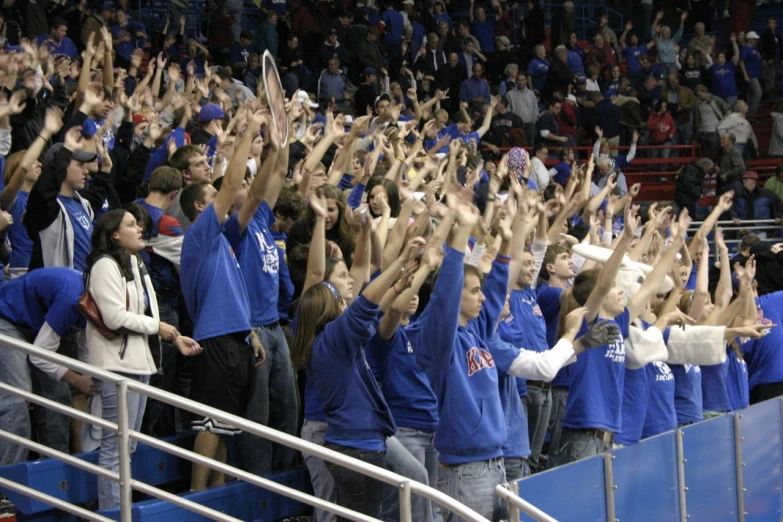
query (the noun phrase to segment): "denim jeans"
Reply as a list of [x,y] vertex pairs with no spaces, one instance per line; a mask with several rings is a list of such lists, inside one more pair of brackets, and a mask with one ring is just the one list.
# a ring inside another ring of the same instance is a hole
[[506,482],[513,482],[527,477],[531,475],[531,471],[528,459],[524,458],[504,458],[504,465],[506,476]]
[[[659,149],[651,149],[649,150],[651,158],[656,159],[667,159],[670,157],[671,149],[665,148],[661,148]],[[666,163],[656,163],[651,170],[655,171],[662,172],[669,170],[672,164]],[[666,141],[666,142],[654,144],[656,146],[668,146],[672,145],[672,141]]]
[[[425,432],[408,428],[398,427],[395,437],[425,468],[428,476],[428,484],[433,487],[436,485],[438,476],[438,452],[435,448],[434,443],[434,433]],[[441,519],[440,507],[436,504],[429,502],[432,513],[432,520],[439,522]]]
[[[387,445],[386,460],[388,468],[392,471],[407,478],[429,485],[429,475],[424,463],[411,453],[403,443],[397,437],[390,437],[386,440]],[[400,520],[399,505],[399,488],[385,483],[381,513],[381,520],[392,522]],[[433,518],[430,503],[427,499],[418,495],[411,495],[411,508],[412,520],[416,522],[432,522]],[[430,447],[433,434],[424,434],[430,436]],[[422,447],[422,453],[427,450]]]
[[[326,465],[324,460],[308,454],[303,454],[303,458],[308,470],[315,497],[332,502],[336,502],[337,498],[334,480]],[[301,433],[301,439],[323,446],[327,425],[325,422],[309,420],[305,419]],[[314,522],[336,522],[336,515],[320,509],[314,508]]]
[[[31,422],[28,409],[28,403],[23,399],[7,394],[0,394],[0,428],[13,434],[29,440],[31,436]],[[0,346],[0,382],[27,392],[32,392],[32,385],[28,367],[27,355],[19,351]],[[0,440],[0,466],[18,463],[27,460],[28,450],[22,447],[4,440]],[[0,333],[23,341],[30,342],[34,340],[33,332],[22,332],[13,324],[0,318]]]
[[748,112],[748,116],[755,114],[762,98],[762,91],[759,78],[752,78],[748,86],[747,94]]
[[[114,473],[119,473],[119,438],[117,433],[108,430],[102,431],[101,442],[99,454],[99,466]],[[116,424],[118,420],[117,401],[118,403],[117,388],[115,384],[98,381],[97,386],[102,408],[102,419]],[[99,509],[104,510],[116,508],[120,505],[119,483],[98,477],[98,491]],[[131,430],[140,431],[147,398],[143,395],[128,391],[127,396],[128,425]],[[149,383],[149,376],[133,375],[125,375],[126,378],[145,384]],[[137,443],[130,439],[128,451],[132,455],[135,451]]]
[[594,456],[608,451],[613,449],[613,445],[605,442],[597,438],[592,434],[587,432],[569,429],[564,427],[561,434],[559,454],[562,455],[562,461],[557,464],[562,465]]
[[[258,327],[254,329],[265,349],[267,358],[265,363],[252,371],[246,414],[247,419],[294,436],[297,430],[298,408],[295,380],[290,358],[289,348],[282,329],[278,324],[273,327]],[[240,453],[244,466],[248,471],[257,475],[269,474],[273,470],[289,469],[293,465],[294,453],[291,449],[276,445],[269,441],[243,432],[238,441]]]
[[[487,461],[473,462],[459,465],[447,466],[439,465],[437,489],[460,502],[489,520],[495,522],[509,518],[506,504],[494,492],[496,486],[506,482],[506,476],[502,459],[494,459]],[[443,522],[458,522],[462,520],[459,516],[446,510],[443,514]]]
[[[46,407],[36,405],[32,413],[32,420],[34,424],[37,441],[46,446],[65,453],[70,453],[70,418],[66,415],[54,411]],[[33,391],[35,394],[67,406],[72,406],[70,387],[66,382],[58,381],[31,364],[29,368]]]
[[529,440],[531,453],[529,459],[529,464],[532,472],[536,472],[542,470],[541,453],[547,430],[552,407],[552,397],[551,390],[544,391],[538,388],[529,385],[527,389],[528,394],[524,399],[527,405]]
[[552,402],[548,428],[551,436],[549,450],[549,467],[552,468],[559,465],[558,460],[560,456],[558,453],[562,431],[565,410],[569,389],[562,387],[553,387],[551,390]]
[[[689,145],[691,141],[693,132],[693,121],[689,121],[686,123],[677,123],[677,137],[679,145]],[[691,155],[689,151],[684,151],[681,155],[686,157]]]
[[[327,468],[334,478],[337,494],[337,500],[339,505],[377,519],[380,510],[384,491],[382,483],[363,474],[332,463],[327,463]],[[345,447],[326,442],[325,447],[375,466],[386,468],[386,459],[385,452],[365,450]],[[338,516],[337,520],[341,522],[346,519]]]
[[715,163],[719,163],[721,154],[720,147],[720,138],[717,132],[711,132],[699,131],[699,138],[702,148],[708,148],[710,151],[710,158]]

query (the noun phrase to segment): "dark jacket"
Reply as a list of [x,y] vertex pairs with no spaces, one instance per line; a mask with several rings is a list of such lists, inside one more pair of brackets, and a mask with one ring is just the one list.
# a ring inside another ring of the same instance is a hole
[[555,48],[560,45],[564,45],[569,41],[571,33],[575,32],[575,18],[573,13],[569,13],[565,9],[561,8],[555,14],[552,20],[551,27],[551,48],[554,52]]
[[641,106],[638,99],[631,97],[627,97],[620,107],[620,125],[634,129],[645,129],[645,123],[641,117]]
[[371,67],[375,69],[376,73],[380,76],[381,70],[384,66],[383,58],[378,41],[372,43],[365,39],[359,46],[356,54],[354,58],[357,66],[360,71],[367,67]]
[[695,204],[701,198],[702,190],[702,183],[706,173],[694,162],[684,166],[678,175],[676,180],[675,201],[679,207],[683,207]]
[[783,217],[783,201],[773,192],[764,188],[758,187],[751,192],[744,188],[734,196],[734,203],[731,210],[732,219],[753,220],[767,220]]
[[[69,101],[66,85],[56,80],[53,84],[54,92],[48,96],[43,96],[48,93],[45,89],[41,89],[36,97],[25,99],[25,108],[20,114],[10,116],[12,139],[11,153],[27,149],[40,133],[44,125],[46,112],[48,108],[56,106],[65,111]],[[6,91],[9,97],[11,92]]]
[[[603,134],[605,138],[610,139],[619,136],[620,132],[620,119],[621,113],[620,108],[611,101],[604,99],[597,104],[595,109],[600,118],[600,124],[603,130]],[[587,128],[592,130],[592,127]]]
[[758,49],[765,61],[774,60],[776,52],[776,46],[779,51],[781,59],[783,59],[783,34],[777,31],[774,34],[767,29],[761,34]]
[[551,62],[547,75],[546,86],[545,86],[543,95],[545,98],[551,96],[554,91],[562,91],[564,97],[567,93],[567,86],[572,83],[574,78],[574,74],[567,64],[558,59],[554,58]]
[[745,164],[742,159],[742,155],[736,147],[732,147],[729,151],[721,151],[719,178],[726,178],[724,179],[719,179],[718,183],[722,185],[736,183],[740,181],[741,177],[746,171]]

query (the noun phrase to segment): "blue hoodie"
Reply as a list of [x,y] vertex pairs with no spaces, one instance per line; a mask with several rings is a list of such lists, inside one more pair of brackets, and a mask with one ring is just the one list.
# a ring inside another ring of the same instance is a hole
[[505,419],[498,391],[498,374],[488,346],[505,303],[508,279],[508,259],[499,255],[486,279],[482,290],[486,298],[479,315],[465,326],[459,326],[461,296],[464,282],[463,253],[451,247],[446,252],[428,305],[415,324],[408,328],[408,335],[416,351],[417,361],[426,372],[438,400],[440,421],[435,436],[435,446],[440,454],[439,459],[443,464],[454,465],[503,457],[502,448],[506,441]]
[[386,451],[386,438],[395,434],[396,428],[389,409],[365,356],[364,347],[373,334],[378,315],[378,305],[371,302],[361,294],[338,318],[326,325],[323,331],[313,341],[312,354],[307,367],[307,378],[312,384],[323,404],[328,426],[324,441],[342,446],[372,451]]
[[531,452],[529,442],[527,419],[517,386],[518,381],[524,382],[524,379],[509,376],[507,372],[513,362],[517,357],[521,350],[515,347],[511,343],[503,341],[499,334],[495,334],[489,342],[489,351],[497,365],[498,373],[498,387],[506,424],[506,442],[502,447],[503,458],[524,458],[529,456]]
[[395,421],[399,426],[431,433],[435,431],[438,425],[437,400],[425,373],[416,362],[414,350],[408,339],[405,328],[398,328],[390,340],[385,340],[376,333],[367,344],[367,354],[371,364],[377,370],[383,394],[387,401]]
[[511,344],[515,347],[540,352],[546,351],[549,347],[547,336],[547,325],[537,301],[536,291],[531,285],[521,290],[512,290],[509,301],[510,315],[498,325],[498,331],[502,340]]

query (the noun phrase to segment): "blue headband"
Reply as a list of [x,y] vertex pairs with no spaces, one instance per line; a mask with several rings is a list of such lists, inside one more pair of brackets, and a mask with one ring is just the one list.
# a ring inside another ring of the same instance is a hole
[[326,281],[322,281],[317,284],[320,284],[326,286],[331,292],[334,295],[335,299],[339,300],[339,296],[338,292],[334,286],[330,283]]

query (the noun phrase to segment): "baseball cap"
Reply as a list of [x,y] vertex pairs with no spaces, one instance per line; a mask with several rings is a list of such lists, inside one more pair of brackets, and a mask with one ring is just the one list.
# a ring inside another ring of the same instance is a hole
[[752,39],[756,39],[758,40],[760,38],[758,34],[754,31],[751,31],[746,34],[746,40]]
[[[57,143],[49,148],[46,153],[44,158],[43,165],[46,168],[53,168],[54,166],[55,155],[59,153],[64,147],[64,143]],[[89,152],[80,150],[72,153],[71,159],[81,162],[88,163],[96,160],[98,155],[94,152]]]
[[578,74],[576,77],[576,83],[579,84],[586,84],[586,76],[583,74]]
[[753,171],[748,171],[743,175],[742,179],[753,179],[758,180],[759,178],[757,172]]
[[133,126],[135,127],[143,123],[149,123],[149,121],[144,115],[140,113],[137,113],[133,115]]
[[306,92],[300,90],[297,94],[297,100],[303,104],[308,103],[310,108],[315,108],[319,106],[318,104],[312,101],[311,100]]
[[338,32],[336,28],[332,28],[327,31],[327,35],[338,34]]
[[371,67],[366,67],[363,71],[362,73],[365,77],[377,74],[375,69]]
[[379,102],[385,100],[391,102],[391,98],[389,94],[390,93],[383,93],[375,99],[374,106],[377,106]]
[[202,123],[213,120],[218,119],[223,119],[225,115],[224,111],[219,105],[215,104],[208,104],[203,106],[200,112],[199,118]]

